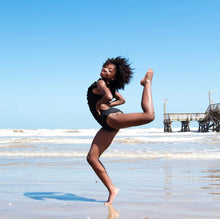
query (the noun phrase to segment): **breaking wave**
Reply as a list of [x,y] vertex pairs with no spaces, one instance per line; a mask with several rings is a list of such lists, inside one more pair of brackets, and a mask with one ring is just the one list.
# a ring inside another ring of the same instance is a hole
[[[220,134],[215,132],[203,133],[199,133],[196,131],[181,133],[183,132],[176,131],[172,133],[164,133],[162,129],[125,129],[120,131],[114,140],[111,147],[103,154],[103,157],[110,158],[148,159],[156,159],[160,158],[165,159],[220,159]],[[47,129],[25,130],[2,129],[0,132],[0,157],[84,157],[86,156],[92,141],[95,135],[98,130],[94,129],[78,129],[80,130],[58,129],[51,130]]]

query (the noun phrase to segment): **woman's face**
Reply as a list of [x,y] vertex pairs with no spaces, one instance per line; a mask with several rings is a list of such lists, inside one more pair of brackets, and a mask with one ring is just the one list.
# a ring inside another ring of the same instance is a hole
[[101,71],[100,76],[108,81],[114,80],[116,79],[115,74],[116,76],[116,66],[113,64],[109,64],[105,66],[104,66]]

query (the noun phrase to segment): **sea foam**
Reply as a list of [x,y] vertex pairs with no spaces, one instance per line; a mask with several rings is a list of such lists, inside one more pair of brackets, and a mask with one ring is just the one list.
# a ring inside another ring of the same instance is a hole
[[[102,156],[107,158],[120,158],[143,159],[220,159],[220,134],[215,132],[204,133],[200,133],[194,130],[191,132],[183,132],[177,131],[170,133],[164,133],[162,129],[124,129],[119,132],[106,152]],[[85,157],[87,154],[94,137],[98,130],[94,129],[80,129],[76,130],[64,129],[38,129],[34,130],[24,129],[18,131],[11,129],[2,129],[0,132],[0,157],[81,157]]]

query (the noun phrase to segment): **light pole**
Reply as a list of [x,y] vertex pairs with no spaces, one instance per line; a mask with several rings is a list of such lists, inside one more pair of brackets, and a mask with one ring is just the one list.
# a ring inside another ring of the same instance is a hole
[[209,105],[213,104],[212,103],[211,96],[211,92],[217,92],[217,89],[213,89],[215,90],[209,90]]
[[168,101],[168,99],[167,99],[162,100],[164,101],[164,114],[166,114],[166,104]]

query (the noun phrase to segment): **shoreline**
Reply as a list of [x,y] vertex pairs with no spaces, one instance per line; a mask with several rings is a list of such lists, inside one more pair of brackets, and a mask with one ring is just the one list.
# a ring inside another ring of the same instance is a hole
[[97,130],[40,130],[24,130],[20,132],[9,130],[0,130],[0,212],[0,218],[9,219],[49,218],[82,219],[110,219],[114,218],[129,219],[162,219],[166,218],[191,219],[211,219],[220,218],[219,208],[220,204],[220,170],[219,166],[220,156],[220,135],[216,133],[198,133],[194,132],[186,133],[165,133],[160,129],[127,129],[120,132],[111,145],[101,158],[115,186],[119,188],[120,192],[114,200],[112,209],[103,205],[108,197],[108,192],[86,161],[86,155],[89,149],[93,137]]
[[[103,158],[104,163],[108,172],[116,186],[120,188],[120,192],[114,201],[113,207],[119,214],[119,218],[133,219],[142,218],[156,219],[173,218],[189,218],[193,219],[202,218],[220,218],[220,213],[218,207],[220,203],[220,172],[217,166],[218,161],[181,161],[161,159],[149,160],[135,160],[137,161],[126,160],[114,161]],[[78,159],[76,162],[72,159],[65,160],[57,159],[55,163],[48,160],[44,163],[38,164],[32,164],[30,159],[29,165],[14,165],[1,164],[2,167],[0,173],[2,177],[0,193],[0,217],[5,219],[16,218],[71,218],[108,219],[111,214],[107,206],[103,206],[108,194],[105,188],[87,164],[85,160]]]

